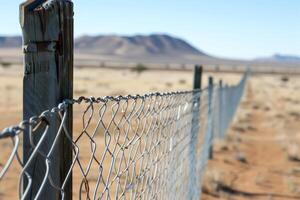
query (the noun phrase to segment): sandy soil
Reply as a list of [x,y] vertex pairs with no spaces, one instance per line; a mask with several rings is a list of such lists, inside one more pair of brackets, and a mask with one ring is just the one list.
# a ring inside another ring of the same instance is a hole
[[[300,87],[299,77],[290,77],[289,81],[283,82],[280,76],[260,76],[251,77],[247,89],[247,93],[244,98],[235,121],[225,140],[216,143],[214,147],[214,159],[209,162],[203,187],[204,188],[203,199],[297,199],[300,195],[300,183],[299,179],[300,173],[300,168],[298,160],[300,160],[299,144],[300,95],[296,93]],[[140,74],[127,70],[92,69],[79,68],[75,69],[74,91],[74,97],[82,96],[99,96],[144,93],[158,91],[188,90],[192,88],[192,72],[147,71]],[[7,68],[0,68],[0,90],[1,94],[0,103],[0,129],[13,124],[17,124],[21,120],[22,112],[22,66],[11,66]],[[0,182],[0,199],[16,199],[17,193],[17,173],[21,169],[14,163],[5,180]],[[203,80],[205,88],[208,75],[214,75],[216,83],[221,77],[225,83],[233,84],[239,82],[240,74],[205,74]],[[0,158],[0,167],[4,165],[1,161],[5,160],[11,147],[8,141],[0,142],[1,151]],[[75,118],[75,127],[81,123],[79,118]],[[75,178],[80,175],[75,173]]]
[[217,142],[214,147],[214,158],[208,163],[203,189],[203,200],[220,199],[230,199],[234,200],[239,199],[300,199],[300,150],[300,125],[299,121],[300,117],[300,96],[298,92],[300,82],[298,77],[291,77],[289,81],[285,82],[281,80],[279,76],[275,77],[267,76],[251,77],[247,89],[247,93],[244,98],[235,121],[230,130],[225,140]]

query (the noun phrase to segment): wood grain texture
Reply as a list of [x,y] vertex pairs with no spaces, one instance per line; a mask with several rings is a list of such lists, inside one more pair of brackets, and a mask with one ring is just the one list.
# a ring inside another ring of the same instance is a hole
[[[20,4],[20,22],[23,34],[24,66],[23,91],[23,119],[27,121],[30,117],[41,114],[43,111],[51,109],[56,106],[64,100],[73,98],[73,2],[66,0],[36,0],[38,1],[30,0]],[[56,185],[61,186],[67,172],[70,167],[72,160],[72,146],[64,135],[60,138],[59,143],[51,160],[51,174]],[[29,172],[33,179],[33,184],[26,199],[34,199],[35,196],[45,175],[45,159],[41,156],[37,156],[30,166]],[[47,153],[57,133],[59,123],[57,117],[49,119],[50,125],[50,129],[46,139],[42,146],[42,151]],[[60,199],[61,192],[50,186],[49,181],[42,194],[43,199]],[[23,149],[25,163],[33,149],[29,142],[28,133],[27,129],[24,139]],[[68,111],[68,118],[66,123],[70,133],[72,133],[72,108],[70,107]],[[65,189],[66,199],[72,199],[72,180],[70,180],[68,185]],[[42,130],[35,133],[34,138],[35,142],[39,140]],[[26,189],[27,181],[25,178],[24,186]]]

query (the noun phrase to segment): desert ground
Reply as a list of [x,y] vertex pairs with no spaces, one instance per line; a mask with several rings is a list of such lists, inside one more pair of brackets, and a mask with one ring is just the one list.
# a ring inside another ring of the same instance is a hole
[[[233,123],[229,130],[225,140],[217,141],[214,145],[214,158],[209,161],[204,178],[202,199],[300,199],[300,131],[300,95],[297,91],[300,87],[300,81],[299,76],[269,75],[252,75],[248,82],[244,96]],[[151,70],[140,73],[134,72],[128,69],[118,70],[90,68],[76,68],[74,80],[74,97],[85,96],[104,96],[109,95],[142,94],[150,92],[165,91],[190,90],[192,86],[193,71],[159,71]],[[0,67],[0,90],[1,94],[0,103],[0,129],[8,126],[18,124],[22,117],[22,85],[23,67],[19,65]],[[20,169],[15,163],[4,180],[0,184],[0,199],[17,199],[17,176]],[[224,83],[233,84],[237,83],[241,77],[241,74],[221,73],[204,73],[203,82],[205,88],[208,76],[213,76],[216,83],[221,77]],[[0,142],[1,151],[0,158],[0,169],[11,148],[8,142]],[[75,118],[75,129],[80,123],[80,118]],[[75,180],[80,174],[74,173]]]
[[300,199],[300,167],[299,163],[300,159],[300,153],[299,149],[300,141],[299,123],[300,115],[299,86],[299,77],[295,76],[291,77],[261,75],[254,76],[249,80],[246,91],[234,122],[231,127],[225,140],[216,142],[214,146],[214,158],[210,160],[206,170],[206,174],[203,187],[203,199],[273,199]]

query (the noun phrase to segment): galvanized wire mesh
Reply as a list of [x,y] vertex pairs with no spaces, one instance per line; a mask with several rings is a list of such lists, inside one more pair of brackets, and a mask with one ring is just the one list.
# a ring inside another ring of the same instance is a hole
[[[0,184],[8,173],[11,163],[17,160],[22,170],[19,177],[19,199],[41,199],[47,187],[51,187],[61,192],[61,200],[65,195],[65,187],[73,171],[73,196],[77,199],[199,199],[201,192],[201,179],[208,157],[208,153],[214,137],[223,136],[235,112],[241,98],[246,80],[246,75],[237,86],[223,87],[213,86],[206,89],[183,92],[163,93],[156,93],[143,95],[94,98],[81,97],[75,100],[66,100],[55,108],[16,126],[5,129],[0,135],[0,140],[12,140],[12,146],[11,153],[4,165],[0,167]],[[51,173],[54,167],[53,158],[54,152],[60,139],[64,134],[73,148],[73,160],[68,174],[64,180],[57,182],[56,174]],[[45,162],[45,168],[42,172],[43,180],[38,189],[33,191],[33,177],[28,169],[36,157],[41,157]],[[17,150],[20,149],[20,139],[27,128],[32,152],[25,164]],[[73,138],[69,134],[65,124],[68,114],[67,107],[72,105],[74,110],[74,124]],[[48,134],[53,134],[53,127],[55,122],[55,136],[46,153],[41,150],[44,141]],[[24,188],[20,187],[24,181],[27,182]],[[39,140],[35,140],[37,133]]]
[[231,86],[225,85],[226,86],[220,85],[219,85],[212,90],[214,90],[212,100],[212,107],[214,107],[212,115],[213,115],[213,137],[223,138],[225,135],[226,131],[231,123],[237,110],[239,104],[244,90],[247,79],[249,75],[249,71],[248,73],[247,71],[240,81],[239,84]]

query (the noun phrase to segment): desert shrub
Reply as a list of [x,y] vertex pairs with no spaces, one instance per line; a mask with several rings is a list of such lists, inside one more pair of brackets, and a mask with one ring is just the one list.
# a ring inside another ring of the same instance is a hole
[[289,115],[297,118],[300,118],[300,113],[295,111],[291,111],[290,113],[289,111]]
[[157,87],[153,87],[149,89],[152,91],[157,91],[159,89]]
[[241,152],[239,152],[235,155],[235,159],[240,162],[245,163],[247,163],[247,160],[245,154]]
[[139,73],[141,73],[147,70],[148,68],[143,64],[140,63],[138,64],[134,67],[133,66],[132,71]]
[[73,92],[77,95],[83,95],[87,93],[88,91],[85,89],[77,89]]
[[174,85],[170,82],[167,82],[165,85],[169,88],[173,86]]
[[282,78],[281,76],[281,81],[284,82],[288,82],[289,81],[289,77],[287,76],[283,76]]
[[300,160],[299,148],[297,144],[293,143],[291,145],[290,143],[287,147],[287,155],[289,160],[292,161],[299,162]]
[[13,85],[7,85],[6,84],[5,89],[9,91],[15,88],[15,86]]
[[231,199],[226,197],[228,195],[224,192],[230,191],[233,187],[235,179],[236,181],[237,176],[235,173],[231,172],[223,172],[216,169],[214,169],[208,168],[205,172],[203,179],[202,189],[203,193],[208,194],[215,197],[224,197],[224,199]]
[[101,68],[105,68],[106,66],[105,62],[101,62],[100,65]]
[[179,82],[179,84],[183,84],[181,85],[186,84],[186,80],[184,79],[180,79]]
[[237,126],[233,126],[232,129],[233,130],[240,133],[244,133],[246,130],[246,128],[244,126],[240,125],[235,125]]
[[253,109],[256,110],[260,109],[259,105],[255,104],[254,106],[253,104]]
[[0,64],[1,64],[3,68],[9,68],[12,64],[13,63],[2,61]]

